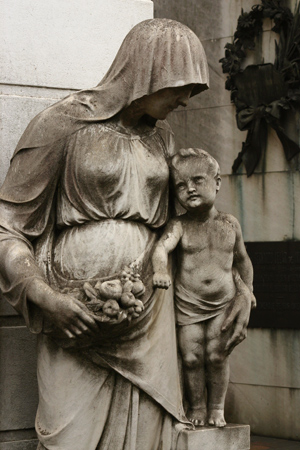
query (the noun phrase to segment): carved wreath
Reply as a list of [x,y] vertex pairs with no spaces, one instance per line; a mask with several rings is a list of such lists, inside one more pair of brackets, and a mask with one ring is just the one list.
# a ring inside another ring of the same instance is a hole
[[[262,0],[261,5],[254,5],[249,13],[242,10],[233,39],[233,43],[227,43],[225,47],[225,57],[221,59],[223,72],[228,74],[225,85],[226,89],[231,91],[231,101],[235,104],[237,125],[240,130],[248,130],[246,141],[242,144],[242,149],[233,163],[232,169],[235,173],[243,161],[248,176],[252,175],[267,145],[268,126],[272,127],[276,132],[281,142],[288,161],[300,152],[299,145],[288,137],[282,124],[283,110],[294,110],[300,103],[300,2],[296,5],[294,15],[288,7],[281,6],[281,0]],[[255,40],[262,32],[263,21],[266,17],[272,19],[274,24],[272,30],[279,35],[279,42],[275,42],[275,49],[276,55],[274,63],[254,65],[249,65],[244,69],[240,68],[247,55],[247,51],[255,49]]]

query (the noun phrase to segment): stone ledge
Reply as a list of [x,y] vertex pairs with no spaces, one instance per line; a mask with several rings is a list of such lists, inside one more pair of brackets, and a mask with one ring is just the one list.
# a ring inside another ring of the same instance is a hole
[[0,450],[36,450],[38,443],[39,442],[36,439],[32,440],[28,440],[5,442],[0,443]]
[[180,433],[177,444],[177,450],[250,450],[250,425],[243,425],[229,424],[224,428],[202,427],[193,431],[189,430],[185,430]]

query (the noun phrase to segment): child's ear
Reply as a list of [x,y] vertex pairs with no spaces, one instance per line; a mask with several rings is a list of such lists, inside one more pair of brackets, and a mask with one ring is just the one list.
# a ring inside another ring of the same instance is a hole
[[219,176],[217,176],[216,181],[216,188],[217,194],[220,189],[221,185],[221,177]]

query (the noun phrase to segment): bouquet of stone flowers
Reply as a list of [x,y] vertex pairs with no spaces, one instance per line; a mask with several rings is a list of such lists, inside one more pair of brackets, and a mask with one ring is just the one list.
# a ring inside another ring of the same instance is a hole
[[93,282],[91,281],[84,283],[81,292],[73,292],[80,301],[82,301],[89,310],[94,318],[99,322],[119,323],[125,320],[131,320],[138,317],[144,309],[143,303],[139,298],[145,293],[145,287],[136,268],[125,266],[121,273],[115,276]]

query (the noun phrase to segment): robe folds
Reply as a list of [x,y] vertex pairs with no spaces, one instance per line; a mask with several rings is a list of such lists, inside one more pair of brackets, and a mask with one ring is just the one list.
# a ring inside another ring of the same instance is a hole
[[[35,333],[46,332],[38,335],[38,362],[39,402],[36,427],[40,443],[48,450],[123,449],[151,450],[155,448],[170,450],[172,418],[186,423],[182,404],[177,362],[177,353],[172,291],[152,290],[151,252],[157,239],[157,230],[166,222],[168,215],[168,157],[173,151],[172,135],[166,123],[160,122],[150,131],[138,134],[125,132],[114,120],[103,123],[92,124],[78,131],[63,142],[40,149],[31,149],[17,153],[1,192],[0,210],[1,214],[0,246],[1,250],[1,290],[14,307],[24,315],[28,327]],[[49,328],[43,321],[40,309],[26,299],[26,287],[32,278],[39,277],[46,280],[56,290],[82,285],[87,280],[94,281],[120,272],[124,266],[137,262],[146,290],[143,299],[145,309],[138,319],[113,325],[102,323],[99,329],[99,340],[81,348],[68,347],[68,340]],[[20,253],[27,253],[26,264],[16,264]],[[16,176],[17,169],[23,168],[23,177]]]

